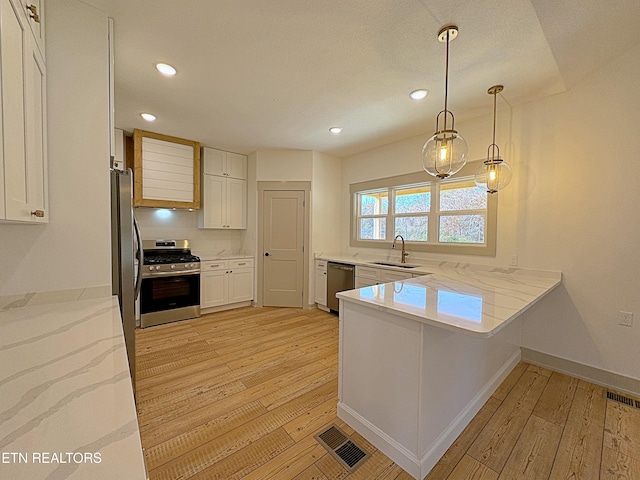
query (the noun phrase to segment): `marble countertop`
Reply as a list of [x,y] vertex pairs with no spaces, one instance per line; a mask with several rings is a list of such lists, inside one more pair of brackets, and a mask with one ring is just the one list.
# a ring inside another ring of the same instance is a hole
[[251,255],[241,254],[224,253],[218,252],[192,250],[193,255],[200,257],[201,261],[231,260],[236,259],[252,259],[255,257]]
[[56,303],[28,305],[20,308],[6,306],[0,313],[0,478],[23,479],[147,479],[144,462],[117,298],[108,296]]
[[318,255],[318,259],[338,261],[352,264],[406,271],[413,274],[414,278],[337,293],[338,298],[348,302],[354,302],[442,328],[478,337],[489,337],[493,335],[559,285],[562,280],[561,272],[535,270],[512,267],[500,267],[449,262],[427,262],[419,267],[408,269],[372,265],[370,259],[345,255]]

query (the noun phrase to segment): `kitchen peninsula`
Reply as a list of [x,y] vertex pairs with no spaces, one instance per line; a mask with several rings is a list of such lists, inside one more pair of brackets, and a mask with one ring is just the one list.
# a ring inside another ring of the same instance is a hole
[[415,478],[423,478],[443,454],[520,359],[521,314],[561,283],[561,273],[457,264],[446,266],[433,264],[419,269],[429,275],[338,293],[340,302],[339,389],[338,415]]

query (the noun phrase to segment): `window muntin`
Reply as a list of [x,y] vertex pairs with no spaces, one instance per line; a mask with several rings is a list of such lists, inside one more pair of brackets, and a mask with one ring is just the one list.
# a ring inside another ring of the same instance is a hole
[[428,241],[428,228],[429,220],[428,216],[431,209],[431,186],[427,184],[403,186],[391,189],[394,209],[392,213],[394,220],[394,227],[393,236],[402,235],[406,242],[412,241],[424,242]]
[[460,179],[462,180],[444,182],[440,184],[439,195],[438,242],[443,243],[485,244],[485,234],[488,197],[487,192],[477,187],[472,179]]
[[375,192],[364,192],[359,195],[360,216],[386,215],[388,212],[388,191],[379,191]]
[[459,173],[464,174],[453,179],[424,181],[424,172],[374,180],[351,185],[352,205],[352,231],[350,245],[364,247],[388,248],[396,235],[401,234],[414,251],[484,255],[495,255],[497,227],[497,195],[490,196],[475,186],[472,176],[479,166],[472,162]]
[[363,192],[357,194],[358,204],[358,236],[359,240],[386,240],[386,234],[387,216],[389,212],[389,194],[388,190],[379,190],[375,191]]

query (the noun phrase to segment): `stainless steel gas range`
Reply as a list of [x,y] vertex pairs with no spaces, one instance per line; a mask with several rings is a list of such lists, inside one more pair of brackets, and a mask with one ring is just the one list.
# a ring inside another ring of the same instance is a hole
[[142,272],[142,282],[140,296],[140,327],[147,327],[175,321],[200,317],[200,258],[191,254],[188,240],[143,240],[144,257]]

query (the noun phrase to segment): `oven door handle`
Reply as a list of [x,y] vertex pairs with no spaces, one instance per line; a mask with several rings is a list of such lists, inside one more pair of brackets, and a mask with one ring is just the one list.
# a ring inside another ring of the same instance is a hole
[[179,272],[173,271],[162,272],[146,273],[142,274],[142,278],[147,279],[151,279],[155,277],[168,276],[177,276],[196,275],[200,274],[200,270],[191,270],[187,271],[177,271]]

